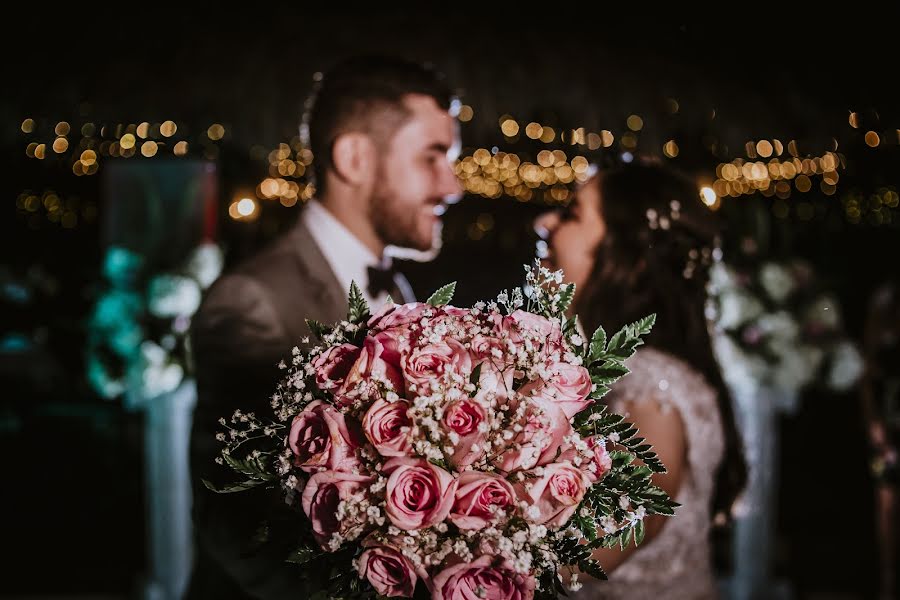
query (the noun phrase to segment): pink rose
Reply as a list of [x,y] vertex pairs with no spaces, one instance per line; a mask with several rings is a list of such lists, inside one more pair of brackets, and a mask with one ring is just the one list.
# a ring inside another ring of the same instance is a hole
[[588,398],[592,390],[592,384],[590,373],[583,367],[560,362],[552,366],[550,370],[553,374],[549,381],[537,380],[525,384],[519,391],[524,395],[538,395],[559,404],[568,418],[571,418],[594,402]]
[[474,357],[478,360],[492,360],[499,363],[505,355],[505,346],[501,340],[497,337],[478,334],[472,338],[470,345],[471,351]]
[[562,346],[562,332],[559,322],[550,320],[542,316],[520,310],[516,310],[512,314],[503,317],[500,326],[500,331],[514,343],[519,344],[526,338],[535,341],[545,342],[554,346]]
[[487,428],[482,426],[486,419],[486,413],[484,408],[479,402],[469,399],[453,401],[444,410],[441,422],[445,431],[452,434],[450,441],[454,451],[451,457],[451,461],[455,467],[460,468],[470,465],[482,457],[486,450]]
[[586,475],[592,484],[602,479],[612,468],[612,459],[606,448],[605,442],[601,436],[594,436],[583,439],[587,446],[580,450],[572,446],[566,448],[555,462],[567,462],[577,465]]
[[378,594],[389,597],[412,597],[417,583],[417,574],[409,560],[405,557],[394,547],[388,544],[382,543],[368,537],[361,545],[366,548],[359,558],[359,573],[361,578],[366,577]]
[[343,393],[351,391],[361,382],[370,382],[377,381],[390,387],[399,394],[403,395],[404,389],[403,379],[398,369],[384,358],[385,348],[379,339],[370,335],[366,337],[360,356],[350,371],[343,387]]
[[405,401],[388,402],[382,399],[377,399],[370,407],[363,418],[362,425],[364,434],[381,456],[403,456],[411,454],[411,445],[409,435],[411,423],[407,415],[409,404]]
[[452,506],[457,485],[457,481],[447,472],[423,459],[414,459],[406,457],[394,457],[385,464],[383,471],[389,475],[386,487],[386,514],[393,524],[404,530],[414,530],[437,524],[446,518]]
[[414,349],[404,357],[403,366],[403,374],[408,384],[416,386],[416,391],[423,393],[430,393],[430,386],[432,382],[438,381],[450,375],[456,375],[467,379],[472,372],[472,360],[470,354],[460,342],[452,338],[446,340]]
[[362,442],[357,429],[358,425],[327,403],[317,400],[311,403],[293,419],[286,442],[292,452],[294,465],[307,472],[313,472],[325,469],[349,471],[359,464],[356,452]]
[[525,403],[525,408],[520,417],[510,427],[519,425],[523,428],[510,439],[493,460],[493,464],[503,473],[529,469],[555,461],[560,453],[566,450],[564,446],[566,438],[574,433],[568,418],[559,405],[539,397],[524,398],[520,397],[518,402],[511,402],[509,414],[517,414],[521,405]]
[[603,478],[612,467],[612,460],[607,450],[606,445],[604,440],[598,436],[592,436],[585,440],[592,452],[592,460],[588,467],[587,472],[588,477],[593,484]]
[[435,308],[423,303],[410,303],[401,305],[386,303],[379,312],[370,318],[368,325],[371,331],[379,332],[390,328],[408,326],[419,321],[427,311],[435,311]]
[[483,555],[471,562],[460,562],[446,568],[434,577],[432,597],[435,600],[532,600],[534,596],[535,582],[533,576],[516,573],[509,560],[487,555]]
[[515,493],[511,485],[503,478],[494,474],[475,471],[464,471],[460,477],[455,500],[449,516],[450,521],[454,523],[459,529],[483,529],[499,518],[498,511],[503,510],[508,512],[515,507]]
[[332,390],[341,386],[359,356],[361,349],[351,344],[344,344],[331,348],[317,357],[313,364],[317,386],[322,390]]
[[506,399],[512,396],[513,392],[514,374],[514,367],[510,365],[504,365],[496,360],[485,360],[481,365],[478,384],[478,389],[475,398],[489,405],[492,398],[502,399]]
[[301,502],[303,510],[310,520],[314,536],[323,548],[328,548],[328,543],[333,534],[345,532],[351,527],[359,524],[352,524],[338,520],[337,515],[339,502],[351,500],[355,495],[365,491],[366,487],[375,480],[371,477],[336,471],[325,471],[313,475],[307,483],[302,495]]
[[588,476],[571,464],[567,463],[552,463],[543,467],[543,474],[537,478],[529,478],[515,486],[518,497],[537,508],[537,515],[530,514],[530,509],[526,511],[526,516],[535,523],[544,524],[549,528],[561,527],[574,513],[591,484]]

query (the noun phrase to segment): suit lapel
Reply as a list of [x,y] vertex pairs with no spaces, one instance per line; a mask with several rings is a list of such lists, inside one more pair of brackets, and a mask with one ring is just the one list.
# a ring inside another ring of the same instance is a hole
[[324,256],[302,221],[299,219],[293,230],[288,234],[286,242],[290,244],[289,252],[292,252],[299,272],[296,278],[300,288],[295,291],[304,298],[305,302],[298,302],[292,310],[283,311],[286,326],[290,335],[297,338],[307,335],[308,329],[305,323],[306,318],[314,319],[326,323],[331,323],[345,318],[348,306],[347,293],[343,290]]

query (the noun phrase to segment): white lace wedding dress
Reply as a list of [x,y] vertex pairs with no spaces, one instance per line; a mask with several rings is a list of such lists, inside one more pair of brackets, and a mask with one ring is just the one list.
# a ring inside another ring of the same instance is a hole
[[711,519],[710,510],[715,474],[723,453],[724,443],[716,392],[697,371],[669,354],[644,346],[626,364],[632,372],[617,383],[608,398],[612,409],[621,414],[626,413],[625,403],[658,402],[664,410],[677,410],[684,424],[687,447],[687,463],[676,500],[681,504],[674,517],[669,517],[657,536],[642,545],[610,575],[609,581],[595,581],[582,574],[584,586],[579,592],[569,596],[576,599],[687,600],[714,598],[718,596],[710,563],[709,531]]

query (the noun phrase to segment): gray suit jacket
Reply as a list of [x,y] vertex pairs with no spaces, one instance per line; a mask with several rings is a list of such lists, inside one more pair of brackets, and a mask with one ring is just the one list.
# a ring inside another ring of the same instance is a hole
[[[195,598],[300,598],[306,595],[297,567],[283,561],[295,544],[303,514],[291,513],[272,491],[259,490],[223,495],[213,494],[200,483],[203,477],[219,484],[237,480],[237,474],[214,463],[223,445],[215,440],[215,433],[223,429],[217,422],[220,417],[230,418],[235,409],[271,416],[269,401],[279,376],[277,362],[290,356],[290,349],[310,334],[304,319],[311,318],[328,324],[347,317],[347,291],[342,289],[321,252],[301,221],[280,239],[221,278],[211,288],[193,321],[192,334],[198,390],[191,445],[192,478],[194,482],[194,520],[197,550],[196,563],[188,596]],[[272,541],[254,550],[251,541],[263,517],[270,516]],[[412,301],[402,295],[403,286],[391,294],[398,301]]]

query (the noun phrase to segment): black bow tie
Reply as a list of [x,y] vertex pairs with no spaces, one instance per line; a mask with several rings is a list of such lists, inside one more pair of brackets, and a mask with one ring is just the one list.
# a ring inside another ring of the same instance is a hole
[[[390,294],[396,292],[397,286],[394,278],[397,273],[396,267],[392,266],[385,268],[371,266],[367,267],[368,279],[368,285],[367,290],[371,298],[376,298],[383,292]],[[401,298],[394,298],[395,301],[401,301]]]

